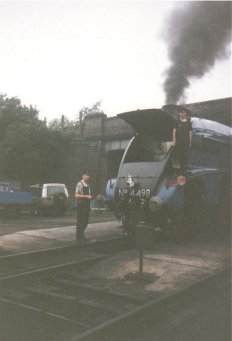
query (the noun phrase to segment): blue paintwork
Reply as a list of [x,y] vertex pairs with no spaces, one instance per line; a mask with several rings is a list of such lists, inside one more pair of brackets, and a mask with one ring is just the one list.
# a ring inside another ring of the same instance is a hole
[[172,178],[167,180],[166,185],[162,186],[156,195],[163,201],[164,205],[168,204],[170,206],[178,209],[182,207],[183,198],[184,194],[183,191],[183,187],[178,185]]
[[22,205],[28,205],[32,203],[32,197],[31,193],[27,192],[0,192],[0,205],[9,205],[13,204]]
[[11,187],[10,183],[2,181],[0,183],[0,188],[5,191],[0,191],[0,208],[1,210],[5,210],[13,208],[18,209],[23,209],[24,207],[32,205],[33,200],[32,198],[32,194],[29,192],[14,192]]

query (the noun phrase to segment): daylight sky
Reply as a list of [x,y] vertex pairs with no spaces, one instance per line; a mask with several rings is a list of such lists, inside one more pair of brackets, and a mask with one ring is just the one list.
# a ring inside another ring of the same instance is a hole
[[[18,97],[24,105],[37,107],[41,119],[46,117],[48,121],[65,115],[68,119],[75,119],[80,109],[85,106],[90,107],[98,101],[102,101],[101,108],[109,116],[113,116],[121,112],[138,109],[153,108],[159,108],[164,104],[165,98],[163,87],[165,76],[165,71],[170,64],[167,52],[167,44],[162,35],[166,23],[167,17],[175,6],[185,6],[185,2],[148,1],[0,1],[0,93],[5,94],[9,97]],[[191,79],[191,85],[185,92],[185,102],[190,103],[227,97],[231,97],[231,59],[229,58],[216,62],[212,69],[200,79]]]

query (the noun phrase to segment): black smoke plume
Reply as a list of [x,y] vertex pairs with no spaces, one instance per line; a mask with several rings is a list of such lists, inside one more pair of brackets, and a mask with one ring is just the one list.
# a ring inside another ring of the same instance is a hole
[[164,34],[165,38],[168,43],[168,55],[172,64],[166,72],[166,79],[164,83],[164,88],[166,96],[166,103],[175,103],[184,98],[184,91],[190,85],[189,80],[193,77],[200,78],[213,67],[216,61],[227,57],[230,53],[229,44],[231,41],[231,1],[193,1],[186,2],[181,6],[175,5],[175,8],[167,22]]

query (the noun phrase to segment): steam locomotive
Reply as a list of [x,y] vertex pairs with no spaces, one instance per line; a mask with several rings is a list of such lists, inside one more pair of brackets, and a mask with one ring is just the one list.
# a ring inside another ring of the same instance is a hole
[[129,143],[122,158],[117,178],[108,181],[106,193],[111,202],[117,217],[121,217],[125,231],[130,235],[134,235],[136,226],[141,222],[157,230],[169,232],[174,229],[187,229],[212,222],[220,222],[223,215],[223,222],[230,221],[231,183],[231,143],[232,129],[228,126],[215,121],[195,117],[191,117],[193,131],[192,138],[192,146],[189,152],[187,177],[185,183],[179,182],[177,178],[177,167],[173,159],[172,135],[174,123],[177,119],[180,106],[168,105],[160,109],[137,110],[117,115],[133,127],[135,134]]

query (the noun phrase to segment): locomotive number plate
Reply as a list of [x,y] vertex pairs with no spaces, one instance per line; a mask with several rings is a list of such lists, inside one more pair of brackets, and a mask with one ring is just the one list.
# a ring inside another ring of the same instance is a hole
[[122,188],[124,189],[119,189],[119,197],[121,198],[127,196],[138,197],[145,198],[149,198],[150,196],[150,189],[140,189],[136,191],[133,189],[134,190],[129,190],[126,188]]

